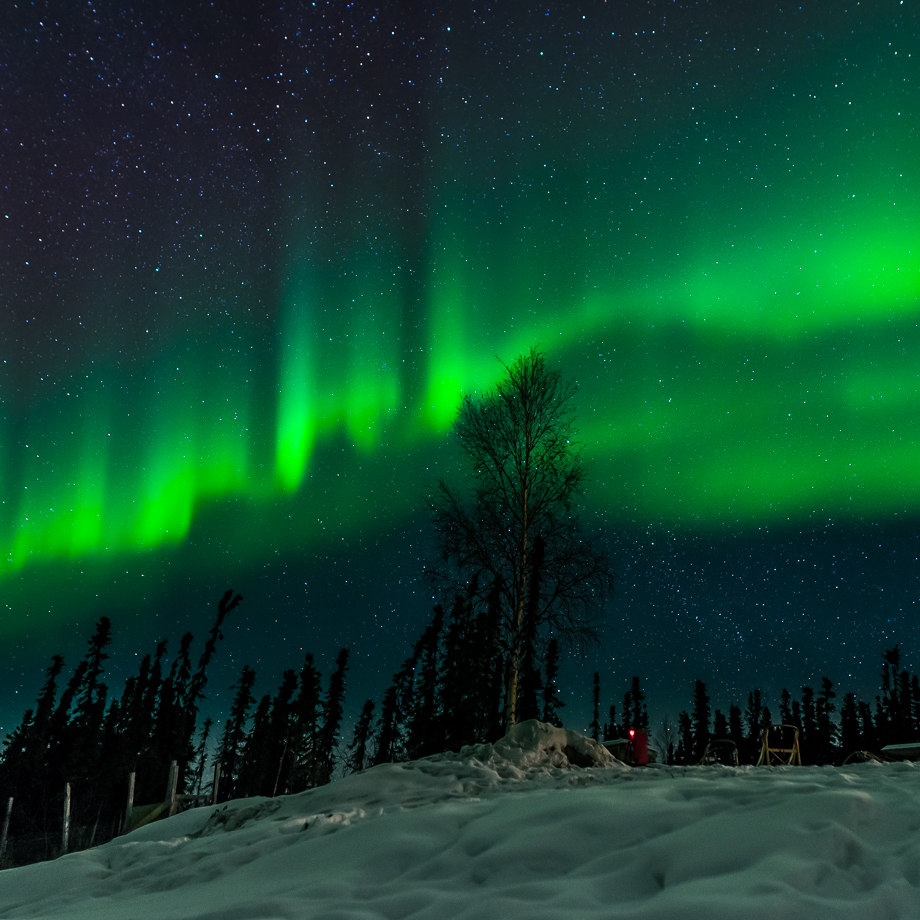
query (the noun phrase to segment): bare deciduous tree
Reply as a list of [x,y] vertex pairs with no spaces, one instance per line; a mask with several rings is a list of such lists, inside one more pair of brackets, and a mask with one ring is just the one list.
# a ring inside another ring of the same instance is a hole
[[577,642],[596,641],[599,611],[614,580],[606,550],[581,530],[575,505],[583,490],[585,470],[580,451],[573,445],[574,395],[577,387],[546,366],[544,355],[534,348],[505,367],[506,374],[494,389],[478,397],[464,397],[452,433],[464,467],[465,486],[459,490],[440,480],[432,512],[439,542],[440,564],[429,574],[446,589],[478,583],[484,593],[498,586],[501,594],[507,664],[505,687],[505,720],[509,727],[515,723],[522,649],[543,631]]

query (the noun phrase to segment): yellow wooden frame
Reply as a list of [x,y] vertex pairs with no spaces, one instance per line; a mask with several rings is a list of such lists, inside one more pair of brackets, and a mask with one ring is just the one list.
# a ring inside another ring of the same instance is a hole
[[[795,726],[784,724],[779,724],[765,727],[760,754],[756,765],[802,765],[800,745],[800,730]],[[792,746],[787,748],[770,747],[770,731],[778,729],[787,729],[794,732]]]

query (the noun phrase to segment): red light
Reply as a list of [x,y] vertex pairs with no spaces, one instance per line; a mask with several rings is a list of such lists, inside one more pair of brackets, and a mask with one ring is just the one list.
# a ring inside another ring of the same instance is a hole
[[635,734],[635,730],[634,729],[630,729],[629,731],[629,735],[631,739],[634,738]]

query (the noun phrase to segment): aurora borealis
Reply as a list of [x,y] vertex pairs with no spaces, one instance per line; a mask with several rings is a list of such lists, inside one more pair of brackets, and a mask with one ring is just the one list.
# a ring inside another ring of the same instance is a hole
[[356,681],[378,694],[430,606],[415,578],[426,556],[424,498],[450,464],[444,441],[461,394],[493,383],[505,361],[536,342],[580,386],[578,432],[593,472],[585,519],[619,539],[625,581],[606,647],[582,667],[607,669],[625,656],[666,698],[698,675],[726,687],[812,680],[824,665],[835,680],[873,681],[883,645],[916,643],[918,472],[920,237],[917,12],[913,1],[804,5],[665,2],[563,4],[256,4],[243,1],[208,4],[18,3],[0,38],[2,320],[0,324],[0,585],[12,683],[30,697],[50,633],[80,649],[94,617],[107,612],[136,637],[177,636],[232,581],[260,621],[282,623],[285,641],[258,622],[240,623],[236,657],[252,646],[269,669],[295,666],[286,646],[351,644],[360,659],[385,640],[389,657]]

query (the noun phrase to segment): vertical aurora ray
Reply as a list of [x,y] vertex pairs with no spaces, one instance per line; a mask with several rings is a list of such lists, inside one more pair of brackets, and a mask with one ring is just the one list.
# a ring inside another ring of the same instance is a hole
[[201,370],[193,356],[166,354],[154,374],[148,407],[148,416],[142,451],[142,460],[133,488],[129,486],[128,493],[135,495],[136,510],[130,521],[128,539],[135,547],[156,546],[163,542],[177,542],[185,536],[191,523],[199,471],[196,455],[201,446],[199,430],[203,392],[199,378]]
[[396,412],[400,407],[402,392],[400,357],[405,330],[393,324],[392,318],[399,315],[398,290],[393,282],[399,275],[397,267],[386,254],[376,254],[367,240],[348,265],[344,266],[343,279],[337,290],[341,313],[348,317],[343,338],[344,359],[347,370],[341,405],[335,411],[336,418],[343,419],[347,434],[358,451],[366,455],[379,446],[381,437],[388,424],[394,425]]
[[305,268],[295,279],[292,290],[287,293],[278,346],[280,350],[278,392],[277,428],[275,466],[278,485],[284,492],[295,492],[300,485],[315,442],[318,417],[318,402],[310,352],[316,339],[311,318],[311,291],[307,283],[307,272]]
[[17,476],[10,478],[4,505],[15,510],[8,519],[16,525],[7,531],[7,544],[3,556],[6,568],[18,569],[34,558],[77,557],[98,549],[102,538],[102,508],[106,489],[109,444],[98,436],[109,431],[109,395],[104,388],[88,382],[86,386],[60,391],[43,399],[19,425]]
[[277,486],[285,493],[297,492],[319,439],[343,432],[355,450],[367,455],[377,448],[386,429],[406,424],[396,418],[402,398],[401,331],[391,318],[399,313],[396,286],[397,268],[371,252],[359,252],[331,279],[318,277],[306,257],[303,265],[289,271],[289,284],[285,294],[279,326],[275,466]]
[[140,445],[140,463],[129,464],[126,473],[126,490],[137,497],[135,511],[126,523],[131,545],[149,547],[182,540],[190,528],[198,504],[238,494],[265,495],[266,483],[253,473],[262,431],[255,419],[252,344],[216,328],[207,341],[161,354],[144,381],[145,416],[136,432]]

